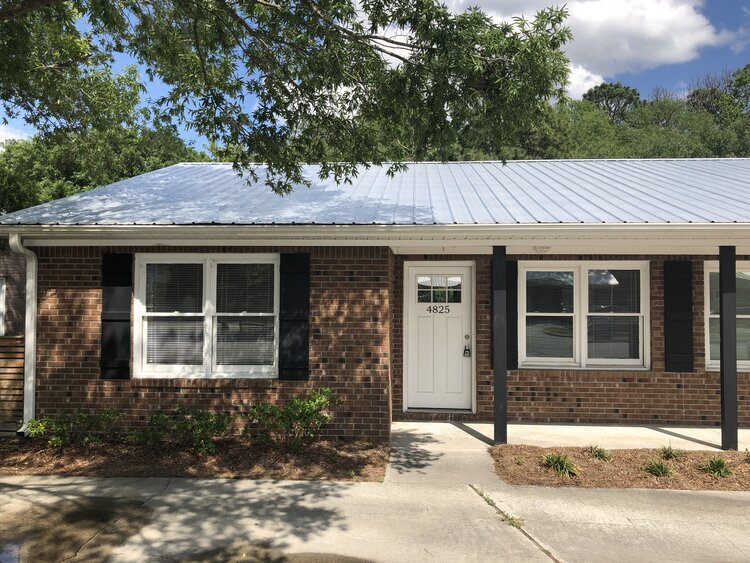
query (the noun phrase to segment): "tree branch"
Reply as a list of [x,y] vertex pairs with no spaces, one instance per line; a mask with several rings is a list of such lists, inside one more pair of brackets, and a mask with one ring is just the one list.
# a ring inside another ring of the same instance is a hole
[[29,13],[39,10],[46,7],[58,4],[63,4],[66,0],[25,0],[24,2],[14,5],[8,6],[4,8],[0,9],[0,22],[4,22],[24,16]]

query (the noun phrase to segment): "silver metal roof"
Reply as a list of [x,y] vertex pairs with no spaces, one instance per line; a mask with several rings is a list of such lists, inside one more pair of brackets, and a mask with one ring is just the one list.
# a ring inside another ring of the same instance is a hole
[[319,180],[316,167],[308,166],[304,172],[313,184],[310,188],[299,186],[288,196],[276,196],[262,182],[264,167],[256,168],[262,180],[251,186],[226,163],[182,163],[35,207],[1,216],[0,224],[51,225],[105,225],[278,224],[394,225],[589,224],[656,223],[750,223],[750,159],[666,159],[658,160],[566,160],[494,162],[410,163],[407,171],[388,177],[385,165],[362,169],[352,185]]

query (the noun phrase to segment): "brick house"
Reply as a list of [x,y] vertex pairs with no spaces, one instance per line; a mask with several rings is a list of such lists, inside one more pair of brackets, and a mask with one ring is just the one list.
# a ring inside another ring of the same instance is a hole
[[139,425],[152,413],[184,404],[239,412],[255,401],[279,401],[326,385],[344,400],[327,432],[334,437],[386,440],[392,419],[494,420],[496,441],[504,441],[507,421],[542,422],[722,425],[725,447],[736,447],[736,427],[750,422],[750,159],[418,163],[391,178],[381,166],[362,171],[351,186],[318,179],[314,167],[306,170],[312,184],[280,198],[261,184],[249,186],[227,164],[180,164],[0,218],[0,232],[25,259],[34,286],[27,307],[25,419],[67,409],[112,407],[126,412],[126,424]]

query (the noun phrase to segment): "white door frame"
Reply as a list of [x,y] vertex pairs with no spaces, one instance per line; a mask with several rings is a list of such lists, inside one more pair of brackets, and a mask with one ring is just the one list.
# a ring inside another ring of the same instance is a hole
[[[476,295],[476,261],[467,261],[447,260],[441,261],[431,260],[429,261],[404,261],[402,301],[403,349],[402,378],[403,412],[408,412],[408,381],[409,347],[408,343],[409,333],[409,317],[411,302],[408,298],[409,293],[409,287],[410,270],[415,267],[448,267],[452,266],[469,267],[471,274],[471,282],[469,287],[471,323],[471,335],[470,344],[472,352],[471,361],[471,414],[477,414],[477,386],[476,379],[477,375],[476,364]],[[423,413],[426,409],[419,409]]]

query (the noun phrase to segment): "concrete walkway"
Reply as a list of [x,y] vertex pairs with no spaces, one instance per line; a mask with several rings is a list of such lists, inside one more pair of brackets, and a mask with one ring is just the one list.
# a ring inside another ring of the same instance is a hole
[[[39,477],[0,477],[0,561],[22,558],[35,561],[78,560],[142,561],[235,560],[262,545],[275,549],[274,554],[323,554],[312,557],[296,555],[294,561],[342,561],[341,555],[377,561],[712,561],[750,561],[750,493],[619,490],[585,490],[505,486],[495,475],[487,450],[487,426],[452,423],[397,423],[392,430],[393,456],[384,483],[360,483],[170,479],[114,479]],[[522,524],[519,530],[507,522]]]

